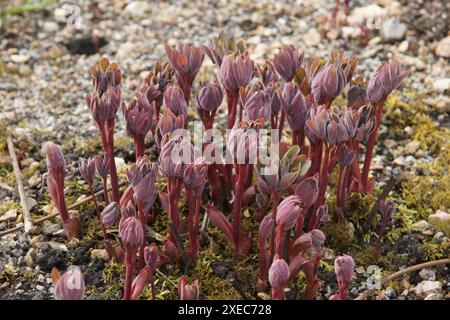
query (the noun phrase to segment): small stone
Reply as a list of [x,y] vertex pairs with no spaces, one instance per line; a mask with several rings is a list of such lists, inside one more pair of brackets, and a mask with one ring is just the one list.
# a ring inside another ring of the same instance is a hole
[[115,164],[118,172],[121,172],[125,167],[125,160],[122,158],[117,157],[113,158],[115,159]]
[[448,97],[444,95],[439,95],[436,97],[427,99],[426,102],[427,103],[433,107],[439,112],[442,113],[446,113],[450,112],[450,97]]
[[442,79],[438,79],[433,82],[433,89],[438,92],[443,93],[448,90],[450,89],[450,78],[440,78]]
[[320,43],[321,37],[320,33],[314,28],[310,28],[307,33],[303,35],[303,39],[306,45],[309,46],[316,46]]
[[0,216],[0,222],[11,221],[15,221],[17,218],[17,210],[13,209],[4,213],[4,214]]
[[403,40],[405,41],[402,41],[398,47],[398,51],[404,53],[408,51],[409,46],[409,42],[407,40]]
[[419,150],[420,146],[420,141],[414,140],[410,142],[405,146],[404,152],[406,152],[404,153],[411,155],[409,154],[414,154]]
[[428,218],[428,223],[434,226],[449,225],[450,225],[450,214],[447,213],[441,210],[437,210],[435,214],[430,215]]
[[418,70],[424,70],[426,67],[425,63],[420,59],[418,57],[401,54],[400,53],[396,55],[397,60],[401,63],[401,64],[409,66],[414,67]]
[[447,36],[439,41],[438,45],[436,47],[435,52],[438,56],[446,58],[450,58],[450,36]]
[[91,256],[92,258],[96,258],[100,260],[109,261],[109,256],[106,250],[104,249],[93,249],[91,252]]
[[142,17],[146,17],[151,10],[151,8],[150,4],[145,1],[132,1],[125,7],[125,11],[126,11],[133,16]]
[[432,293],[428,295],[427,295],[424,300],[443,300],[444,297],[442,293]]
[[62,23],[66,23],[67,21],[67,17],[69,14],[68,10],[67,10],[63,8],[56,8],[53,13],[54,19],[58,22]]
[[31,211],[37,204],[37,201],[33,198],[32,197],[28,197],[27,200],[28,206]]
[[30,76],[33,72],[33,70],[30,66],[26,65],[22,65],[20,66],[18,71],[20,75],[26,77]]
[[43,236],[42,235],[38,235],[30,239],[30,244],[34,246],[35,245],[43,240]]
[[45,287],[41,285],[36,285],[36,289],[40,291],[46,290],[45,289]]
[[35,250],[34,248],[30,248],[27,252],[24,258],[24,260],[25,264],[29,267],[33,267],[35,264]]
[[412,228],[417,231],[421,231],[421,232],[426,230],[429,229],[429,225],[427,221],[424,220],[420,220],[412,225]]
[[355,231],[355,228],[353,224],[351,222],[347,222],[345,226],[345,230],[347,233],[350,241],[351,240],[354,238]]
[[61,229],[60,225],[58,224],[49,224],[43,228],[43,233],[46,235],[51,235]]
[[68,251],[67,246],[64,244],[53,241],[49,241],[45,243],[47,243],[49,244],[51,248],[57,251]]
[[425,297],[433,293],[440,293],[442,289],[442,283],[439,281],[434,281],[426,280],[421,282],[416,286],[415,290],[416,294]]
[[439,239],[445,236],[443,232],[440,231],[438,232],[434,235],[433,239]]
[[27,180],[29,187],[33,187],[31,188],[38,186],[41,182],[41,176],[39,172],[34,172],[36,173]]
[[400,20],[396,17],[392,17],[387,20],[383,22],[381,28],[380,33],[382,38],[387,42],[391,42],[398,41],[403,39],[406,33],[407,29],[406,25],[400,22]]
[[43,31],[50,33],[55,32],[59,30],[59,27],[57,23],[52,21],[45,21],[42,27]]
[[424,280],[434,281],[436,277],[436,272],[432,269],[424,268],[419,273],[419,275],[423,281]]
[[18,54],[14,54],[10,56],[10,60],[15,63],[18,64],[22,64],[28,62],[31,58],[32,57],[28,55]]
[[335,261],[333,260],[337,257],[336,256],[333,250],[328,248],[324,248],[323,253],[323,259],[326,260]]

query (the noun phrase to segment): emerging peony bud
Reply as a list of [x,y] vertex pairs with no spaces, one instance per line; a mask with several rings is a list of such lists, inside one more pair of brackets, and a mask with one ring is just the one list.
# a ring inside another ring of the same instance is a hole
[[311,83],[311,89],[315,102],[320,105],[324,104],[328,107],[335,98],[341,94],[345,87],[350,81],[352,77],[358,61],[356,58],[344,59],[343,51],[331,54],[327,64],[318,69],[314,73]]
[[276,70],[279,75],[287,82],[291,82],[295,76],[302,63],[305,55],[292,45],[289,46],[284,46],[282,50],[277,54],[274,57],[273,63]]
[[247,86],[250,81],[252,77],[253,71],[253,62],[247,54],[243,56],[236,56],[232,53],[231,53],[224,56],[223,60],[218,73],[218,80],[226,90],[235,93],[233,94],[238,94],[240,88]]
[[261,119],[265,122],[265,121],[269,120],[271,113],[271,107],[272,99],[262,88],[254,87],[249,90],[242,89],[240,95],[240,99],[248,119],[254,121]]
[[164,97],[163,99],[165,107],[171,110],[173,114],[177,116],[182,114],[187,120],[187,104],[184,98],[183,92],[179,86],[174,84],[167,87],[166,91],[164,93]]
[[315,229],[311,231],[311,249],[312,253],[319,257],[323,256],[323,249],[326,237],[325,236],[323,232],[317,229]]
[[106,179],[108,175],[109,169],[109,159],[105,154],[103,157],[98,155],[94,157],[95,161],[95,167],[97,172],[101,178]]
[[344,254],[345,255],[337,257],[334,264],[335,264],[335,272],[337,276],[339,282],[344,282],[349,283],[352,279],[354,275],[354,269],[355,265],[354,261],[352,257]]
[[279,259],[277,255],[276,255],[269,270],[269,279],[270,285],[274,288],[282,288],[286,286],[289,279],[289,267],[288,265],[284,259]]
[[107,121],[114,119],[121,103],[122,95],[120,88],[108,87],[105,93],[101,96],[94,92],[90,96],[86,96],[86,102],[91,113],[95,121],[99,124],[101,124]]
[[276,224],[281,227],[284,231],[286,231],[292,228],[296,225],[299,215],[303,206],[301,199],[296,195],[291,195],[283,200],[279,205],[277,211],[276,220]]
[[387,63],[383,63],[372,76],[368,83],[367,94],[370,101],[377,103],[384,101],[387,97],[400,83],[409,73],[403,70],[399,62],[395,60]]
[[312,177],[310,177],[306,178],[299,183],[296,188],[295,193],[302,200],[303,204],[304,207],[307,208],[311,207],[315,202],[318,196],[319,192],[319,178],[317,174]]
[[168,137],[168,141],[164,144],[161,150],[160,157],[160,168],[164,175],[169,178],[176,178],[180,179],[183,178],[184,171],[187,164],[192,163],[194,154],[194,150],[192,145],[190,141],[185,137],[180,136],[176,138],[172,138]]
[[155,141],[158,147],[162,147],[161,142],[162,138],[168,133],[172,133],[177,129],[182,129],[185,125],[185,116],[181,115],[175,116],[170,109],[166,108],[162,108],[163,113],[158,122],[155,134]]
[[325,204],[319,207],[316,212],[316,217],[317,215],[318,219],[321,223],[327,224],[326,223],[330,222],[331,218],[330,218],[328,206]]
[[46,162],[49,173],[51,175],[55,178],[60,177],[65,177],[66,166],[64,158],[60,147],[52,142],[48,142],[45,147],[46,158]]
[[204,187],[207,179],[207,170],[208,168],[206,164],[203,160],[203,158],[199,158],[192,164],[188,164],[185,169],[183,175],[183,179],[186,186],[192,189],[195,197],[201,197],[203,192]]
[[279,80],[278,76],[275,71],[274,66],[271,62],[267,62],[263,65],[257,65],[257,70],[260,80],[261,84],[266,88],[270,86],[271,85],[276,84],[280,81]]
[[140,247],[144,241],[144,233],[142,225],[140,221],[135,217],[127,217],[119,226],[119,234],[125,246],[132,249],[136,249]]
[[143,156],[138,159],[138,161],[130,167],[127,171],[127,177],[132,187],[134,192],[133,196],[135,201],[138,206],[142,206],[143,210],[147,213],[153,205],[157,193],[156,182],[158,168],[156,163],[152,163],[147,156]]
[[95,176],[95,158],[90,158],[86,160],[80,160],[79,163],[79,171],[84,180],[89,184],[92,184],[94,176]]
[[263,123],[261,119],[255,121],[248,120],[240,122],[237,127],[235,127],[230,131],[227,142],[227,152],[229,152],[233,160],[240,164],[246,164],[252,161],[256,161],[256,147],[258,144],[258,130],[262,127]]
[[121,82],[121,71],[119,67],[116,63],[110,63],[108,59],[102,58],[96,65],[96,66],[91,68],[91,73],[92,79],[95,89],[96,94],[101,97],[107,90],[109,86],[115,88],[120,86]]
[[135,97],[129,102],[126,107],[124,103],[122,106],[122,111],[124,115],[126,122],[126,130],[128,135],[134,137],[141,137],[144,139],[148,132],[153,128],[154,122],[153,115],[155,106],[149,102],[144,94],[137,92]]
[[179,82],[186,81],[192,83],[196,76],[202,64],[204,59],[204,55],[198,47],[194,46],[190,46],[179,42],[175,48],[167,45],[165,47],[166,54],[169,62],[175,71],[177,75]]
[[197,110],[211,111],[215,111],[219,107],[222,102],[223,98],[223,94],[218,82],[215,81],[210,84],[204,82],[200,82],[200,89],[196,96]]
[[101,222],[106,226],[110,226],[114,224],[116,220],[119,215],[120,211],[118,204],[115,202],[111,202],[104,208],[101,214]]
[[146,247],[144,250],[144,256],[145,262],[148,268],[153,272],[156,270],[158,261],[159,253],[158,255],[157,245],[154,243],[150,244],[152,245]]
[[196,280],[190,284],[189,283],[186,277],[184,275],[180,277],[178,284],[179,299],[182,300],[198,300],[199,296],[199,294],[198,281]]
[[66,272],[57,280],[55,285],[54,294],[56,300],[83,300],[85,296],[85,285],[84,278],[79,267],[77,266],[70,266]]
[[304,130],[305,122],[308,116],[309,108],[303,98],[302,94],[298,88],[298,86],[290,82],[285,85],[282,95],[278,95],[282,106],[285,111],[286,115],[289,125],[292,130]]

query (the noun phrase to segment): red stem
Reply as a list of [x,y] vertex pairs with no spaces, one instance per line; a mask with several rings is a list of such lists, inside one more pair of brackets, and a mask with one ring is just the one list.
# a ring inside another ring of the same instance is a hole
[[88,188],[91,194],[94,204],[96,211],[97,216],[101,227],[104,239],[104,240],[108,240],[108,237],[106,229],[104,225],[101,220],[101,215],[100,211],[95,195],[93,188],[91,183],[88,183]]
[[130,300],[131,298],[132,277],[133,277],[135,263],[136,261],[136,255],[135,250],[131,250],[125,246],[125,257],[126,269],[124,287],[124,293],[123,300]]
[[107,206],[110,202],[109,199],[107,186],[107,182],[106,178],[102,178],[102,183],[104,199]]
[[241,237],[241,208],[242,204],[243,184],[245,180],[245,176],[246,170],[247,165],[243,164],[244,165],[238,165],[239,169],[238,176],[235,187],[235,199],[233,205],[233,238],[236,252],[238,250]]
[[376,106],[375,127],[369,138],[366,150],[363,168],[361,177],[361,181],[365,192],[367,192],[368,178],[373,152],[375,145],[376,140],[379,127],[381,123],[382,115],[383,108],[385,100],[381,100]]

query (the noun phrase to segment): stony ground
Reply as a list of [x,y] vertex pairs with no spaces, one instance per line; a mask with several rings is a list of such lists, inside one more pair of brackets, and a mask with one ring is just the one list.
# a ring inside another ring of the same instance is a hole
[[[331,50],[340,48],[361,58],[357,73],[368,77],[383,60],[397,58],[412,73],[389,103],[373,167],[381,190],[390,176],[400,177],[389,195],[398,205],[398,217],[394,219],[384,251],[386,259],[380,263],[384,275],[414,264],[449,256],[450,205],[448,169],[450,162],[449,148],[450,70],[449,1],[405,0],[351,1],[350,14],[346,19],[342,8],[338,16],[338,26],[334,27],[330,20],[335,1],[316,0],[262,1],[150,1],[70,1],[71,7],[64,2],[51,1],[38,11],[19,14],[1,14],[0,56],[0,232],[22,222],[22,214],[14,176],[5,142],[6,130],[10,130],[13,137],[33,217],[52,212],[43,182],[45,169],[41,144],[49,139],[63,145],[69,170],[68,187],[69,203],[73,203],[86,189],[76,172],[77,158],[90,156],[99,150],[99,137],[82,98],[90,89],[89,70],[103,55],[120,64],[124,75],[124,98],[127,99],[156,60],[162,58],[164,45],[187,40],[196,44],[205,43],[223,29],[246,42],[255,61],[260,62],[273,57],[283,44],[293,44],[303,48],[307,57],[326,55]],[[88,282],[98,290],[90,289],[90,298],[120,298],[120,290],[104,287],[107,281],[120,281],[120,266],[107,264],[104,260],[104,251],[96,248],[95,233],[79,243],[66,243],[61,235],[61,227],[56,219],[35,226],[29,236],[19,232],[0,238],[0,299],[52,299],[50,269],[55,266],[63,270],[70,264],[80,265],[86,272]],[[449,299],[450,275],[447,265],[412,273],[384,287],[380,292],[391,299]],[[367,268],[371,263],[361,254],[374,240],[373,236],[359,234],[358,218],[354,218],[349,233],[358,239],[357,245],[347,249],[356,256],[358,276],[350,292],[353,298],[366,289]],[[334,273],[329,267],[336,255],[345,252],[341,243],[331,241],[319,275],[322,281],[321,298],[326,299],[336,288]],[[132,148],[123,131],[123,119],[120,115],[117,133],[117,157],[127,161],[132,159]],[[80,45],[80,39],[88,39],[93,32],[105,38],[107,43],[97,53],[89,54],[89,46]],[[159,276],[160,298],[174,297],[171,277]],[[206,58],[200,78],[207,77],[213,66]],[[23,1],[0,1],[0,8],[12,7]],[[92,207],[77,208],[81,214],[91,214]],[[214,298],[214,293],[208,292],[203,298]]]

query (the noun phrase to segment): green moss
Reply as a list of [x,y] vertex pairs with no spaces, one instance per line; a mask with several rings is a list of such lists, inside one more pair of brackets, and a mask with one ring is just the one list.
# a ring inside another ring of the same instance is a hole
[[328,246],[334,250],[340,252],[347,252],[351,244],[353,239],[352,235],[348,231],[347,227],[345,223],[330,223],[323,226],[322,229],[326,236],[327,247]]
[[201,299],[212,300],[222,299],[225,300],[236,300],[241,298],[231,285],[229,281],[216,275],[211,267],[211,261],[221,261],[222,257],[214,252],[211,246],[205,250],[202,250],[199,255],[194,269],[195,275],[199,282],[200,292]]
[[125,272],[125,264],[120,264],[113,262],[109,262],[105,267],[102,273],[102,281],[105,286],[88,286],[87,291],[87,296],[91,296],[96,299],[103,300],[118,300],[122,298],[123,290],[123,280]]
[[1,215],[10,210],[16,210],[20,212],[22,210],[20,204],[12,200],[5,200],[7,201],[2,201],[0,204],[0,215]]
[[440,209],[445,210],[450,207],[450,194],[448,191],[450,188],[450,179],[448,179],[450,171],[450,148],[448,148],[429,164],[422,164],[420,167],[424,175],[410,175],[402,187],[401,198],[405,207],[411,210],[414,216],[414,220],[425,219],[431,214]]
[[432,242],[428,242],[424,243],[420,248],[419,246],[419,252],[422,256],[422,260],[427,261],[431,261],[441,259],[449,256],[449,244],[448,240],[446,240],[440,243]]

